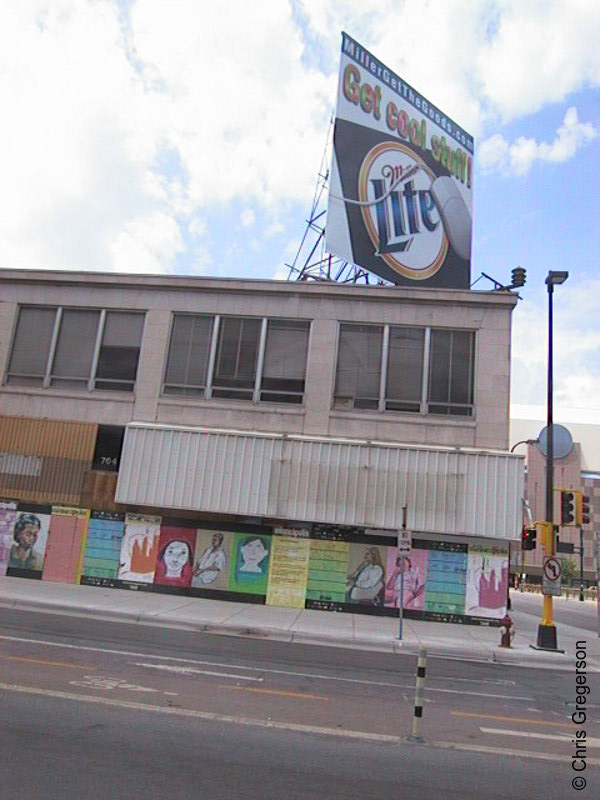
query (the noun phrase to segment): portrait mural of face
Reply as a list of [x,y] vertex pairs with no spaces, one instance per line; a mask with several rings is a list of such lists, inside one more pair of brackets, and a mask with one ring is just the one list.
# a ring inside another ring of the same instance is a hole
[[190,586],[192,578],[193,558],[196,530],[178,527],[162,526],[159,540],[157,561],[154,576],[154,583],[158,585],[166,585],[184,587]]
[[21,512],[16,517],[13,528],[13,543],[10,550],[8,565],[8,569],[14,568],[35,573],[42,572],[50,519],[48,514]]
[[5,575],[8,565],[11,549],[14,542],[13,535],[15,521],[17,516],[16,503],[8,501],[0,501],[0,576]]
[[235,560],[231,566],[229,589],[233,591],[248,592],[254,594],[266,594],[269,568],[271,540],[269,536],[263,535],[244,534],[236,533],[234,539]]

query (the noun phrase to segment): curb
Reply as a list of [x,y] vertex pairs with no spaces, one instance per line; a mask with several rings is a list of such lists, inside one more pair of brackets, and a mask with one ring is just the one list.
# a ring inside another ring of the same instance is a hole
[[431,658],[510,666],[564,669],[570,668],[572,659],[564,653],[546,655],[536,654],[525,649],[509,650],[487,645],[475,652],[446,647],[441,643],[430,644],[426,641],[410,641],[394,639],[375,639],[364,637],[335,636],[330,633],[313,633],[261,626],[195,621],[174,620],[162,615],[80,605],[76,607],[63,602],[34,600],[17,598],[8,600],[0,599],[0,607],[27,610],[39,613],[56,614],[73,617],[94,618],[99,620],[151,626],[168,627],[199,633],[276,641],[308,645],[337,647],[417,657],[422,646],[426,648]]

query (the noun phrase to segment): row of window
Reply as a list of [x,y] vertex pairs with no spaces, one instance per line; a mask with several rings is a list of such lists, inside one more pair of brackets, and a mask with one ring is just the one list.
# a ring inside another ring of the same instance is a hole
[[[473,331],[387,325],[341,323],[333,407],[339,408],[471,416],[473,412],[474,356],[475,336]],[[303,403],[310,322],[302,320],[174,313],[162,393],[201,398],[231,398],[255,402]],[[69,387],[130,392],[134,389],[145,315],[141,312],[23,306],[19,313],[6,380],[7,384]]]

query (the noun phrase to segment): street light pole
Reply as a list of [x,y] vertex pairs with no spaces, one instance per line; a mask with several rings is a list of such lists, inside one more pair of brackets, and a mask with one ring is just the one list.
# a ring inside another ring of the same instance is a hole
[[[553,294],[554,286],[564,283],[568,277],[568,271],[550,271],[545,281],[548,292],[548,366],[547,389],[547,428],[548,432],[546,454],[546,489],[545,520],[550,526],[550,534],[546,537],[546,558],[554,556],[555,547],[553,527],[554,507],[554,480],[553,476],[554,456],[553,405]],[[543,614],[542,621],[538,628],[537,644],[538,648],[557,650],[557,644],[556,627],[553,620],[552,595],[543,595]]]

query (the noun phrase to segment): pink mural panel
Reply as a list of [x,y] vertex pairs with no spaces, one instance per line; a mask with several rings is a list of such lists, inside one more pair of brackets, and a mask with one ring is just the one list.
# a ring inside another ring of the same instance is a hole
[[[419,610],[423,608],[429,551],[413,549],[409,555],[404,557],[403,608]],[[401,582],[401,559],[397,556],[397,547],[390,547],[388,551],[386,569],[386,576],[385,607],[398,608]]]
[[42,580],[65,583],[74,583],[78,582],[82,552],[82,548],[88,521],[89,512],[76,509],[62,508],[54,509],[50,519],[50,525],[42,576]]

